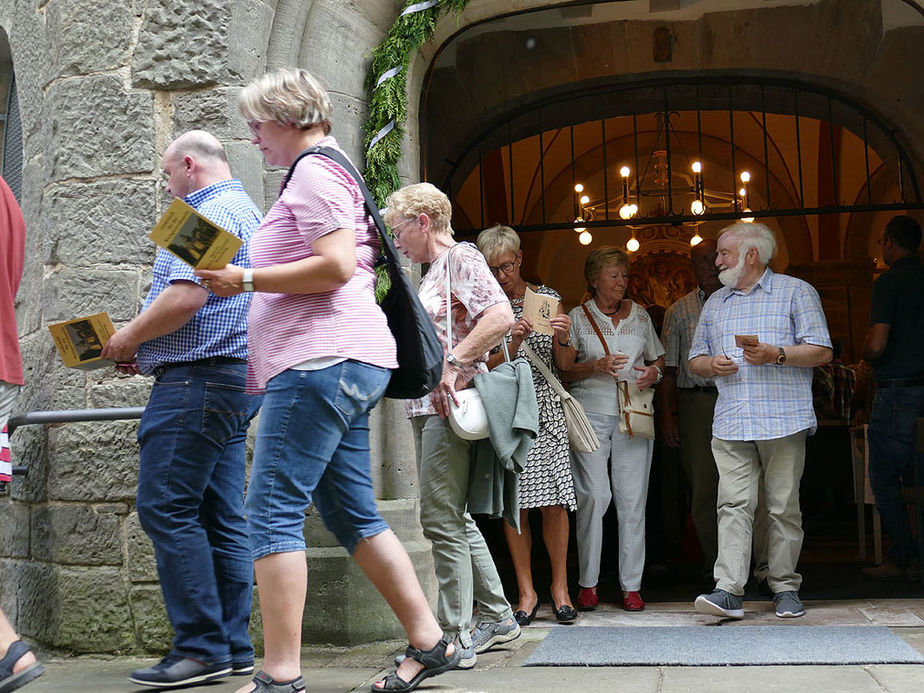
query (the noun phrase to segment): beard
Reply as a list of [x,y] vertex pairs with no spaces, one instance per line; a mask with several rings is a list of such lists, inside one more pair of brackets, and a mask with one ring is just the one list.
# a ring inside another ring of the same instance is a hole
[[719,272],[718,278],[723,285],[729,287],[734,288],[740,280],[745,270],[745,263],[746,253],[740,253],[738,262],[734,268],[727,268]]

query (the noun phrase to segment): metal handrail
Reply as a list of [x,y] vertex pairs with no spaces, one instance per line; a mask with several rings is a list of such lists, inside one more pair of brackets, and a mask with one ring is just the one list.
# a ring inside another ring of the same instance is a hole
[[[8,435],[12,436],[15,430],[23,425],[65,423],[91,421],[122,420],[141,419],[145,407],[115,407],[111,408],[36,411],[18,415],[9,418],[7,423]],[[23,466],[13,466],[13,475],[23,476],[27,474],[27,468]]]

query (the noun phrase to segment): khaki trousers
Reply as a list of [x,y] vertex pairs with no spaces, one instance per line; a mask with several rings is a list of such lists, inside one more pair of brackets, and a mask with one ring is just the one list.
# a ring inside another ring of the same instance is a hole
[[512,610],[504,595],[503,587],[488,547],[472,516],[466,511],[469,485],[471,442],[461,439],[453,433],[448,422],[436,415],[412,417],[411,422],[414,429],[420,487],[420,519],[424,535],[430,542],[438,586],[437,619],[444,632],[453,636],[458,635],[464,647],[471,645],[470,628],[473,612],[473,599],[479,604],[479,621],[496,622],[512,617]]
[[755,512],[758,504],[759,482],[763,477],[767,516],[767,540],[768,586],[774,593],[800,589],[802,578],[796,569],[803,541],[799,500],[799,488],[804,467],[806,429],[792,435],[770,440],[748,441],[731,441],[712,438],[712,448],[719,475],[718,498],[718,556],[715,566],[716,587],[737,596],[743,596],[749,572]]

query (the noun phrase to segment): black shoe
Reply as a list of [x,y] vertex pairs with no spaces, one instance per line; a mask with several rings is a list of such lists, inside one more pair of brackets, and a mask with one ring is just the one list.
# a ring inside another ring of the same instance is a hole
[[578,613],[573,606],[569,605],[556,606],[553,600],[553,607],[557,621],[560,623],[573,623],[578,617]]
[[253,659],[245,661],[233,661],[231,675],[234,676],[248,676],[254,674],[254,661]]
[[158,663],[150,667],[133,671],[128,680],[136,684],[161,688],[172,688],[192,685],[226,677],[232,673],[232,666],[230,662],[215,664],[175,654],[170,654]]
[[514,618],[520,626],[528,626],[535,619],[538,609],[540,606],[541,601],[537,598],[536,603],[531,612],[529,613],[523,610],[519,610],[514,613]]

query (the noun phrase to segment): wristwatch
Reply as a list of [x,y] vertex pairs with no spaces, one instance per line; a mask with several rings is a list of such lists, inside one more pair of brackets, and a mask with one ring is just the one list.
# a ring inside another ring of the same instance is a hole
[[461,369],[463,365],[461,361],[456,357],[454,355],[450,350],[446,356],[446,361],[448,365],[454,366]]
[[243,292],[254,292],[253,277],[254,272],[253,268],[244,268],[243,272],[242,285]]
[[784,365],[786,358],[786,354],[783,347],[779,345],[779,353],[775,363],[778,365]]

